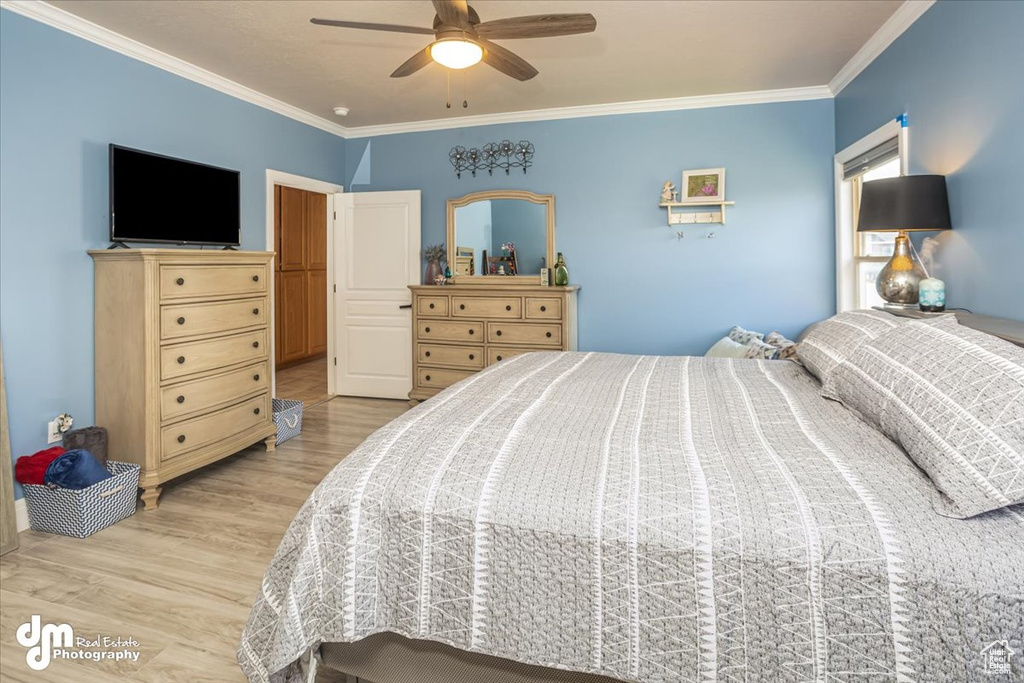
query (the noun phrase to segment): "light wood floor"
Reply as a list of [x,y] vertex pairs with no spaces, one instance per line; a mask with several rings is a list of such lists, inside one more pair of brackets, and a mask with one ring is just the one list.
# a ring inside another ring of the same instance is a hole
[[327,361],[326,357],[309,360],[276,372],[276,398],[300,400],[304,402],[307,408],[330,398],[327,389]]
[[[76,539],[30,531],[20,534],[21,548],[0,558],[0,681],[93,683],[128,681],[202,683],[244,681],[233,654],[265,569],[294,514],[323,476],[372,432],[409,408],[405,401],[337,398],[305,411],[302,435],[267,454],[260,445],[165,485],[158,511],[141,512],[88,538]],[[140,642],[138,662],[97,662],[57,659],[41,673],[27,669],[24,650],[16,641],[15,630],[33,614],[40,614],[43,622],[70,623],[78,635],[131,637]],[[319,683],[341,681],[344,677],[321,668]]]

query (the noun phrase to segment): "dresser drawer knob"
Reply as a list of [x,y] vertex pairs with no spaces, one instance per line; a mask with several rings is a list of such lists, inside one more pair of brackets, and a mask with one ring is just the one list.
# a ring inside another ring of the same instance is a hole
[[546,333],[546,337],[549,338],[553,337],[552,336],[552,334],[550,331]]
[[183,317],[179,317],[177,320],[177,324],[182,325],[185,323],[185,318]]
[[183,356],[179,356],[177,359],[177,363],[180,364],[184,364],[185,362],[185,357]]
[[426,375],[425,378],[426,381],[430,381],[431,380],[431,376],[430,375]]
[[184,285],[185,281],[184,278],[179,277],[179,278],[176,279],[176,283],[179,287],[180,286]]
[[252,311],[253,315],[258,315],[259,313],[259,308],[253,308]]
[[179,435],[177,438],[178,443],[184,443],[186,439],[185,435]]
[[475,356],[474,354],[469,354],[468,358],[470,359],[468,360],[474,360]]
[[500,361],[504,358],[500,355],[497,356],[497,361]]
[[430,327],[425,327],[425,333],[430,333],[431,330]]
[[260,376],[258,373],[253,375],[253,380],[255,381],[259,381],[260,377]]
[[425,354],[426,357],[430,357],[431,356],[431,352],[430,351],[426,351]]
[[255,413],[253,414],[259,415],[260,413],[260,409],[259,407],[255,407],[253,412]]
[[252,344],[253,349],[254,348],[258,348],[259,347],[259,343],[258,341],[254,341]]
[[506,305],[505,310],[507,311],[511,311],[512,309],[511,305]]
[[435,308],[435,304],[434,303],[430,303],[429,305],[429,309],[433,309]]
[[460,304],[460,310],[464,310],[465,308],[465,304]]
[[185,402],[185,398],[183,395],[179,395],[176,399],[177,403],[182,404]]
[[496,336],[502,336],[502,332],[501,330],[497,330],[496,332]]
[[475,330],[473,329],[469,329],[468,333],[470,334],[468,335],[473,335],[475,334]]
[[546,312],[546,306],[542,305],[540,308],[541,313],[542,312]]
[[259,282],[259,275],[253,275],[252,280],[254,282]]

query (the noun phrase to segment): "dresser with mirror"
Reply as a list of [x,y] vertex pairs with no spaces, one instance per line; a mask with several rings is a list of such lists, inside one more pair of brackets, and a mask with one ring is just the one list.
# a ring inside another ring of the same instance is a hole
[[578,286],[555,287],[541,283],[541,269],[554,265],[556,248],[554,196],[514,190],[475,193],[447,201],[447,233],[448,263],[453,275],[449,285],[412,285],[413,305],[413,388],[409,396],[413,402],[427,399],[447,387],[491,365],[530,351],[565,351],[577,349],[576,300]]

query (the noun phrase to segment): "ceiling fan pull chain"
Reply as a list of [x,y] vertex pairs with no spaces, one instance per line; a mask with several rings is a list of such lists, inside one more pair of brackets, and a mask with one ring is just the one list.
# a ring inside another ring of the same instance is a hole
[[465,70],[464,69],[461,74],[462,85],[463,97],[463,105],[462,103],[463,108],[468,108],[468,102],[466,98],[465,74]]
[[446,69],[446,83],[447,89],[446,108],[451,109],[450,83],[450,71]]

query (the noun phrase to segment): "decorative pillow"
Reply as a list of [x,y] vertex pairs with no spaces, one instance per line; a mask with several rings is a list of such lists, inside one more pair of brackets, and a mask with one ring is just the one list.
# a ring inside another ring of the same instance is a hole
[[823,383],[827,396],[830,392],[831,376],[832,370],[853,353],[863,343],[876,338],[885,332],[903,325],[906,321],[883,311],[867,310],[857,310],[842,313],[815,324],[800,343],[797,350],[797,356],[804,366]]
[[710,348],[704,356],[708,357],[741,358],[746,357],[747,350],[747,346],[734,341],[728,337],[723,337]]
[[773,331],[764,337],[764,342],[778,349],[777,359],[786,359],[794,357],[797,352],[797,347],[796,343],[790,340],[777,331]]
[[962,519],[1024,501],[1024,350],[998,338],[959,325],[952,314],[935,319],[909,322],[864,343],[833,371],[832,395],[902,446],[947,498],[941,502],[942,512]]
[[746,345],[746,352],[743,358],[758,358],[768,360],[776,360],[779,352],[778,348],[758,339],[752,339]]
[[734,326],[730,330],[727,336],[733,341],[744,345],[753,340],[762,340],[764,335],[762,333],[746,330],[738,326]]

